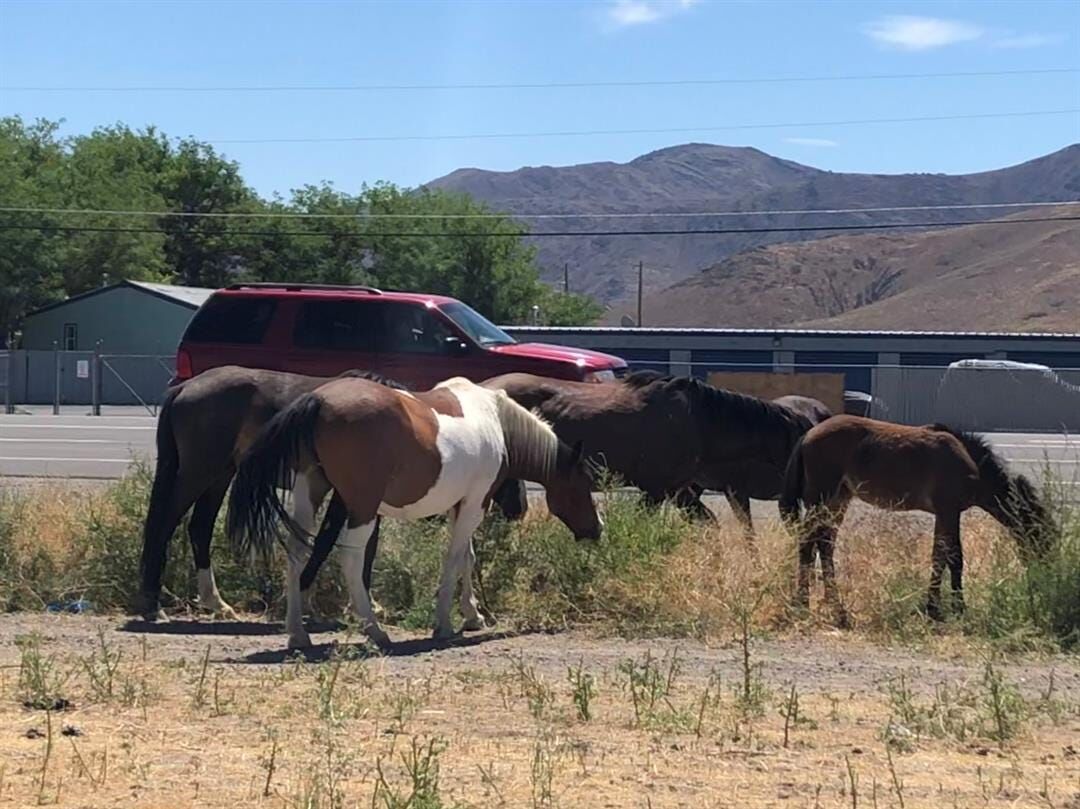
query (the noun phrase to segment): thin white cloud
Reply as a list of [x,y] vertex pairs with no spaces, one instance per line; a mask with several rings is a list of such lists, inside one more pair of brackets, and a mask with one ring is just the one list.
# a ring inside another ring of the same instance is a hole
[[898,15],[884,17],[867,24],[863,29],[866,34],[883,46],[908,51],[921,51],[979,39],[984,36],[986,30],[970,22],[930,17]]
[[833,140],[824,138],[802,137],[785,137],[785,142],[796,145],[827,148],[836,147],[840,144]]
[[617,28],[621,28],[653,23],[686,11],[698,4],[701,0],[611,0],[606,7],[605,20],[608,25]]
[[1058,44],[1064,41],[1065,37],[1061,34],[1052,35],[1032,33],[1030,34],[1012,34],[995,39],[991,43],[992,47],[1004,49],[1020,49],[1035,48]]

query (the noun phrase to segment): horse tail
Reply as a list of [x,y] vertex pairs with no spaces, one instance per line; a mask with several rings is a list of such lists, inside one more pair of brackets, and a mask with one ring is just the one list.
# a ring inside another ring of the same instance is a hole
[[[314,540],[312,552],[300,577],[300,588],[305,591],[312,585],[319,570],[327,558],[344,526],[348,515],[347,509],[341,497],[335,489],[325,514],[317,535]],[[365,586],[370,587],[370,580],[366,579]]]
[[800,516],[804,490],[805,478],[805,470],[803,460],[804,435],[797,440],[789,457],[784,476],[783,488],[779,501],[779,509],[782,517],[787,521],[797,520]]
[[314,455],[314,434],[323,401],[315,393],[307,393],[297,398],[291,405],[274,416],[264,427],[238,467],[230,495],[226,525],[228,534],[235,550],[243,555],[254,549],[263,554],[268,552],[276,536],[278,523],[284,523],[294,535],[299,537],[304,531],[293,521],[276,490],[292,488],[294,474],[300,462]]
[[143,593],[156,592],[165,562],[166,549],[171,536],[167,535],[176,526],[170,525],[173,496],[179,469],[179,452],[172,424],[173,403],[181,389],[177,386],[166,393],[161,407],[156,430],[156,466],[143,533],[143,546],[140,561],[140,569]]

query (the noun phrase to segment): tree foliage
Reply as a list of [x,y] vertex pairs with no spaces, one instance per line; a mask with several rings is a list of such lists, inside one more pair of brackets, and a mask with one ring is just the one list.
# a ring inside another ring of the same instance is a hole
[[[586,324],[598,318],[601,307],[586,297],[559,293],[540,282],[534,249],[524,241],[521,225],[467,196],[379,183],[349,195],[328,184],[303,186],[284,198],[263,199],[244,181],[238,165],[195,139],[172,140],[156,129],[134,130],[120,124],[75,137],[60,137],[57,123],[0,117],[0,207],[48,209],[52,212],[0,212],[0,344],[28,310],[123,278],[212,287],[245,280],[372,284],[391,289],[419,290],[458,297],[498,323],[527,323],[537,307],[543,322],[553,325]],[[150,212],[145,217],[61,212],[73,210]],[[257,216],[266,213],[334,215],[326,218]],[[186,216],[182,214],[228,214],[224,216]]]

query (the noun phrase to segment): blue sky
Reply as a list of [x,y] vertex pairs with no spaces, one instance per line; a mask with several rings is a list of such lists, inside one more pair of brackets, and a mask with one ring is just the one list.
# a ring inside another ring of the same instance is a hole
[[65,134],[117,122],[210,141],[241,164],[245,177],[264,195],[325,179],[346,191],[381,179],[412,186],[464,166],[503,170],[532,165],[628,160],[644,152],[689,140],[754,146],[773,154],[836,171],[965,173],[1013,164],[1080,141],[1080,115],[845,126],[794,125],[774,129],[522,138],[309,143],[228,143],[250,139],[444,135],[712,127],[1080,108],[1080,73],[921,79],[667,86],[334,92],[150,92],[22,91],[12,87],[330,85],[596,82],[1038,70],[1080,67],[1080,2],[724,2],[705,0],[557,0],[545,2],[402,0],[398,2],[0,2],[0,114],[66,119]]

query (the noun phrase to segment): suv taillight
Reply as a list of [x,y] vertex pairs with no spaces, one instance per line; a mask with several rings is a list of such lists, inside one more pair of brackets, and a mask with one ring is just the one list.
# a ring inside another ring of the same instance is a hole
[[176,362],[176,378],[180,380],[185,380],[190,378],[194,375],[190,353],[186,349],[180,348],[177,353]]

